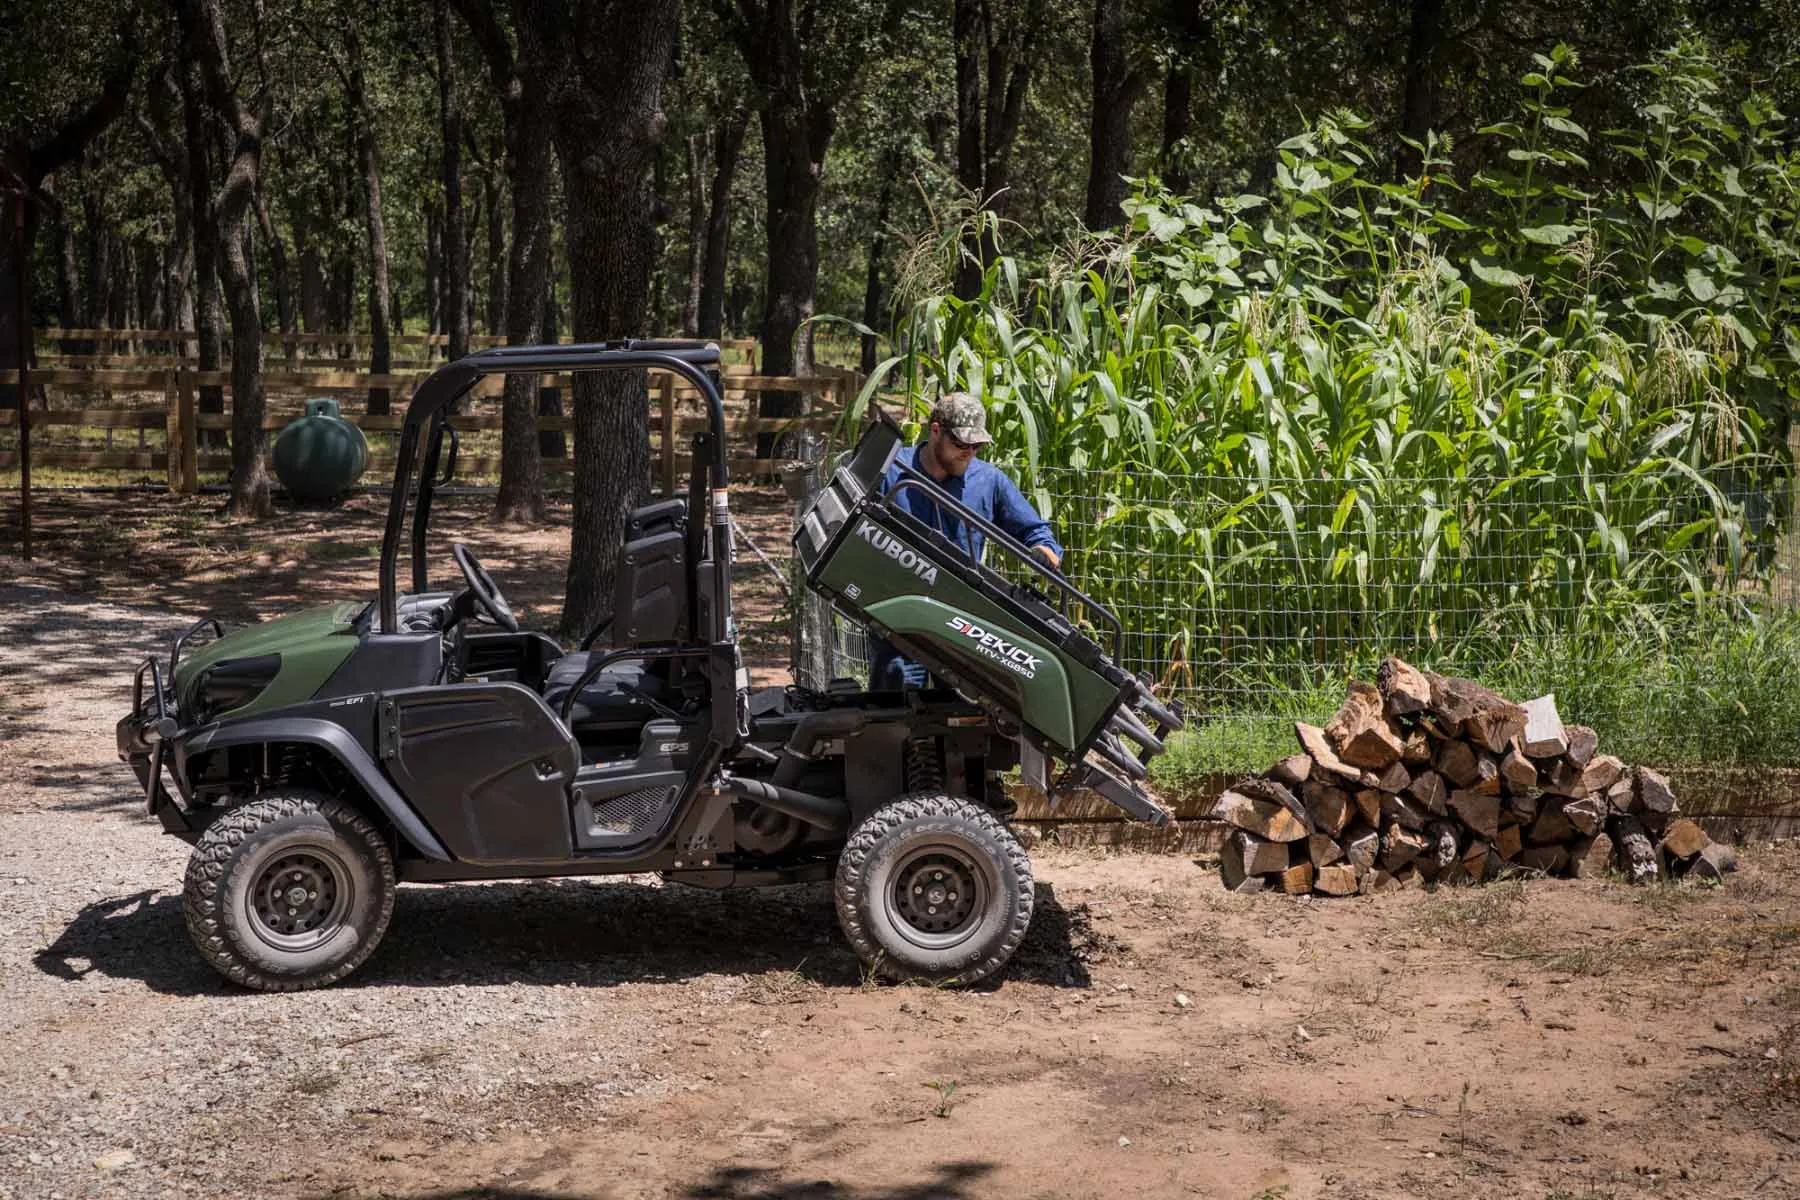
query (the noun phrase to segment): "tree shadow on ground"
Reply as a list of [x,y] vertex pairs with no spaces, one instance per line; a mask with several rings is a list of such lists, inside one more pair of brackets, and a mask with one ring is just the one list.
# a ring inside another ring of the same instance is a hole
[[[636,982],[662,982],[719,974],[748,976],[764,987],[856,988],[866,981],[864,969],[841,938],[829,886],[818,884],[713,892],[623,880],[569,880],[401,888],[388,934],[370,961],[338,987],[500,986],[531,983],[604,987]],[[190,995],[233,991],[201,958],[187,937],[179,895],[149,889],[89,903],[33,961],[40,971],[75,984],[90,973],[139,980],[158,993]],[[1087,956],[1093,944],[1085,906],[1065,911],[1048,883],[1038,883],[1033,927],[1009,967],[983,990],[1024,982],[1057,987],[1088,987]]]

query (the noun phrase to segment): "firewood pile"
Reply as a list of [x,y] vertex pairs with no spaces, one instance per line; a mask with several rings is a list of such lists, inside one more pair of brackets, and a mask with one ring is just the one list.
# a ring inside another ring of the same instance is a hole
[[1690,876],[1715,879],[1735,867],[1734,854],[1682,814],[1665,777],[1599,752],[1595,730],[1563,723],[1550,694],[1519,705],[1471,681],[1421,671],[1395,657],[1380,665],[1374,685],[1354,680],[1342,706],[1325,727],[1296,723],[1300,751],[1222,794],[1214,815],[1234,827],[1222,853],[1221,870],[1226,889],[1344,896],[1413,883],[1479,883],[1508,873],[1592,877],[1614,870],[1633,883]]

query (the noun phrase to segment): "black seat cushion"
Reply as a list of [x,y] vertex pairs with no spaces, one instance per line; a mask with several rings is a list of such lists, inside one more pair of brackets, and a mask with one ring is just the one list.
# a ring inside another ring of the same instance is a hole
[[[584,685],[569,714],[569,726],[575,733],[635,731],[658,713],[645,698],[666,703],[667,682],[653,664],[639,660],[613,663]],[[559,714],[570,690],[600,652],[573,652],[555,661],[545,679],[543,694],[546,705]]]

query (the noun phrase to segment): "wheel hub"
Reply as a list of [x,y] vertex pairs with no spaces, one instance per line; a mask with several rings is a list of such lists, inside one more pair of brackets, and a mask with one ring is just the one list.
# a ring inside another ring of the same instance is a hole
[[918,932],[930,935],[952,934],[968,925],[977,910],[979,883],[974,865],[960,853],[947,849],[935,849],[910,859],[896,874],[892,898],[894,911],[899,918]]
[[303,849],[283,854],[265,866],[251,888],[251,908],[259,936],[283,949],[295,949],[324,940],[334,932],[348,906],[351,891],[344,866],[323,850]]

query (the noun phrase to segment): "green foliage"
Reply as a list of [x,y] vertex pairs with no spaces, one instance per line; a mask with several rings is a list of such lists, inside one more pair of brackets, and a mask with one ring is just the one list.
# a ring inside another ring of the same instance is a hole
[[1765,604],[1790,514],[1789,419],[1800,381],[1793,334],[1800,265],[1793,242],[1800,165],[1771,106],[1752,94],[1727,100],[1706,60],[1685,49],[1652,63],[1639,122],[1603,134],[1606,153],[1635,170],[1618,197],[1584,191],[1589,135],[1568,116],[1574,56],[1559,49],[1523,79],[1522,119],[1490,130],[1497,164],[1460,184],[1434,139],[1421,177],[1388,183],[1353,116],[1336,113],[1280,144],[1270,189],[1195,204],[1141,187],[1128,233],[1032,269],[1002,257],[974,302],[927,294],[904,315],[888,377],[915,398],[960,388],[985,396],[1007,465],[1065,536],[1071,575],[1127,617],[1126,657],[1218,712],[1269,711],[1271,694],[1331,685],[1390,651],[1475,674],[1515,663],[1522,638],[1540,647],[1640,630],[1663,645],[1715,612],[1746,620]]

